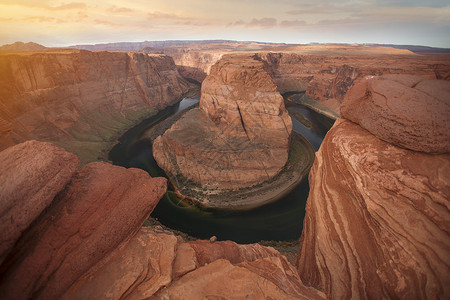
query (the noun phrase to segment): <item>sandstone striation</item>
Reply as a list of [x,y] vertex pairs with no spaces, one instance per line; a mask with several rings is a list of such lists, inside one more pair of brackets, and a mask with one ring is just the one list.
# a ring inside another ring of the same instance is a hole
[[49,143],[41,143],[34,141],[29,141],[0,152],[0,230],[1,234],[0,245],[0,265],[20,236],[37,217],[50,205],[57,193],[62,190],[75,172],[77,167],[78,161],[77,157]]
[[230,241],[210,243],[209,241],[201,241],[183,242],[170,233],[157,231],[144,227],[127,245],[116,252],[102,267],[94,269],[78,281],[64,294],[63,299],[117,299],[125,297],[131,299],[141,299],[145,298],[160,299],[203,299],[219,295],[224,299],[246,298],[257,299],[269,295],[275,299],[324,299],[324,295],[319,291],[303,286],[294,267],[288,263],[286,259],[273,249],[256,244],[246,245],[239,245]]
[[292,124],[282,98],[264,68],[264,64],[250,56],[226,56],[212,67],[210,74],[203,83],[199,109],[190,110],[168,130],[154,141],[153,152],[158,165],[179,181],[186,179],[209,189],[239,189],[253,186],[269,180],[278,174],[285,166],[288,156]]
[[189,87],[188,83],[180,76],[172,59],[163,55],[149,55],[142,53],[110,52],[92,52],[81,50],[56,50],[52,51],[32,52],[0,55],[0,139],[0,149],[4,149],[13,142],[18,143],[31,139],[54,142],[68,150],[79,155],[82,162],[95,161],[101,150],[116,139],[119,134],[140,120],[171,104],[182,97]]
[[144,171],[137,169],[128,169],[99,162],[86,165],[75,174],[66,189],[55,198],[51,206],[33,222],[33,224],[20,238],[1,267],[0,295],[2,299],[24,299],[29,298],[56,299],[80,277],[134,235],[153,209],[166,190],[166,178],[152,178]]
[[[275,299],[325,299],[324,293],[303,285],[295,268],[276,250],[256,244],[240,245],[230,241],[196,241],[184,242],[182,238],[159,228],[141,228],[142,222],[146,219],[166,190],[166,178],[152,178],[140,169],[126,169],[101,162],[87,164],[75,173],[77,162],[75,156],[51,144],[33,141],[29,141],[9,148],[0,154],[3,163],[0,181],[5,189],[2,193],[2,200],[7,199],[11,220],[22,219],[25,211],[19,209],[27,206],[30,198],[41,211],[40,216],[27,216],[27,227],[17,241],[8,246],[10,251],[0,265],[0,299],[142,299],[147,298],[200,299],[220,296],[225,299],[271,297]],[[8,229],[9,219],[3,221],[2,238]],[[51,203],[44,211],[39,206],[49,201],[42,194],[52,199]],[[7,178],[19,183],[13,186]],[[30,163],[29,169],[25,162]]]
[[374,76],[386,74],[410,74],[419,76],[429,79],[441,79],[448,80],[450,76],[450,64],[448,59],[449,55],[441,54],[427,55],[415,54],[408,50],[385,47],[374,47],[343,45],[309,45],[299,46],[273,45],[245,47],[235,45],[234,49],[222,43],[205,48],[191,45],[174,49],[170,47],[146,50],[150,52],[164,53],[172,57],[183,76],[200,81],[210,72],[211,66],[217,62],[222,56],[234,52],[239,53],[245,57],[250,53],[254,54],[265,63],[266,69],[280,92],[306,92],[305,96],[320,102],[313,105],[305,103],[313,108],[319,105],[324,105],[338,112],[341,103],[348,89],[359,79],[369,75]]
[[417,151],[441,153],[450,152],[450,81],[440,80],[427,80],[421,77],[410,75],[386,75],[377,77],[369,76],[363,79],[348,92],[341,107],[341,116],[359,124],[364,128],[379,138],[392,144],[409,149]]
[[308,199],[298,260],[298,271],[305,284],[321,289],[332,299],[373,299],[390,298],[413,299],[445,299],[450,297],[449,279],[450,275],[450,202],[450,154],[435,155],[403,149],[381,140],[356,124],[344,119],[339,119],[327,134],[319,151],[310,174],[310,194]]

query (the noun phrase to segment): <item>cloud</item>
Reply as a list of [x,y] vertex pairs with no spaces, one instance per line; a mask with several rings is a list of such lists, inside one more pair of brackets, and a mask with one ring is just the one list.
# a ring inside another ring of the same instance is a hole
[[108,21],[99,19],[94,19],[93,22],[94,24],[99,25],[111,26],[116,27],[121,25]]
[[397,7],[425,7],[440,8],[448,6],[449,4],[448,0],[425,0],[427,1],[421,0],[367,0],[363,2],[372,3],[378,6]]
[[228,23],[227,26],[235,26],[252,27],[269,28],[277,26],[278,22],[275,18],[262,18],[258,19],[254,17],[251,21],[247,22],[240,20],[233,22]]
[[26,7],[31,8],[37,8],[44,9],[52,11],[61,11],[66,10],[83,9],[88,7],[86,3],[82,2],[74,2],[64,3],[56,6],[52,4],[55,1],[43,0],[38,1],[28,0],[2,0],[0,4],[9,5],[14,5]]
[[28,17],[21,19],[21,20],[29,22],[40,23],[57,23],[59,24],[71,22],[66,19],[56,18],[57,17],[39,16],[30,16],[32,17]]
[[247,25],[249,27],[263,27],[268,28],[273,27],[277,25],[277,20],[274,18],[265,18],[257,19],[253,18]]
[[109,12],[116,13],[130,13],[135,11],[136,10],[126,7],[121,7],[114,6],[110,7],[107,11]]
[[309,24],[305,21],[301,20],[284,20],[280,22],[280,26],[283,27],[303,27]]
[[193,20],[193,18],[188,17],[184,17],[173,14],[160,12],[156,11],[157,12],[151,12],[147,13],[148,19],[153,20]]
[[82,9],[87,8],[87,7],[86,3],[80,2],[69,2],[71,3],[64,4],[57,6],[46,6],[45,8],[49,10],[54,10],[56,11],[61,10],[65,10]]

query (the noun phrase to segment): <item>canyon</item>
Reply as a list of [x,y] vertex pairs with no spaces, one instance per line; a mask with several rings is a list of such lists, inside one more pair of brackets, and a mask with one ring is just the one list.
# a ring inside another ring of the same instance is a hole
[[[185,49],[185,54],[199,53],[181,66],[175,56],[137,52],[118,52],[46,49],[38,52],[0,53],[0,147],[0,216],[2,220],[0,247],[0,298],[5,299],[98,299],[141,298],[164,299],[208,298],[339,299],[405,298],[412,299],[445,299],[450,297],[448,279],[450,275],[450,154],[449,135],[450,63],[446,56],[412,54],[406,50],[335,45],[288,46],[270,45],[270,51],[254,51],[246,44],[239,49]],[[155,156],[169,169],[184,163],[187,176],[210,176],[201,167],[214,160],[221,189],[233,188],[265,181],[269,176],[255,165],[254,153],[274,163],[269,173],[275,176],[289,159],[288,148],[295,136],[280,92],[306,92],[297,100],[321,110],[321,105],[332,109],[340,115],[316,153],[309,177],[310,189],[300,244],[295,265],[276,249],[258,244],[239,245],[232,241],[188,240],[159,226],[142,226],[167,190],[167,179],[149,176],[144,170],[116,166],[103,162],[93,162],[125,130],[179,99],[192,88],[191,80],[203,81],[200,105],[184,114],[154,145]],[[232,141],[239,151],[230,154],[222,152]],[[203,138],[222,136],[214,145]],[[248,140],[269,148],[253,149]],[[232,177],[234,167],[247,175]],[[215,53],[201,61],[202,51]],[[182,162],[173,164],[174,157]],[[176,130],[188,130],[186,135]]]
[[[153,152],[156,161],[177,184],[177,188],[184,190],[185,186],[181,181],[190,181],[200,185],[201,189],[206,190],[205,194],[218,193],[226,193],[230,190],[249,188],[272,179],[281,172],[287,162],[292,130],[292,123],[281,96],[264,68],[263,63],[251,57],[233,56],[225,56],[212,67],[210,75],[203,81],[199,108],[190,110],[168,130],[154,141]],[[213,205],[211,198],[201,203],[208,207],[225,206],[222,200],[218,200]],[[264,197],[260,195],[260,199],[264,204]]]
[[161,109],[180,100],[191,86],[179,75],[171,58],[163,55],[150,55],[139,53],[113,52],[93,52],[81,50],[49,50],[37,52],[31,51],[0,54],[0,84],[1,88],[0,99],[0,149],[31,139],[52,142],[79,156],[83,163],[97,160],[100,152],[108,148],[122,132]]
[[[13,237],[1,240],[2,260],[0,267],[0,295],[2,299],[117,299],[121,298],[140,299],[152,297],[159,299],[202,298],[220,294],[256,299],[269,296],[278,299],[325,299],[325,294],[302,284],[295,268],[276,250],[256,244],[240,245],[230,241],[195,241],[185,242],[182,238],[160,228],[140,227],[166,191],[166,178],[151,178],[144,170],[114,166],[103,162],[90,163],[77,170],[77,157],[47,142],[28,141],[0,152],[0,161],[7,162],[2,170],[0,184],[9,188],[0,190],[1,199],[13,199],[0,206],[1,217],[12,222]],[[29,179],[24,176],[24,168],[30,160],[32,166],[41,162],[40,173],[54,173],[61,174],[53,181],[36,178]],[[26,193],[31,198],[18,198],[21,185],[14,185],[14,176],[33,181]],[[16,211],[24,205],[33,205],[34,215],[26,214],[27,223],[22,222],[22,213]],[[53,153],[44,164],[36,153],[48,153],[50,149]],[[42,197],[40,190],[54,191]]]
[[209,44],[208,46],[196,45],[174,47],[159,47],[143,48],[143,52],[154,53],[165,53],[173,58],[182,76],[201,82],[210,72],[211,66],[227,53],[255,53],[267,66],[267,70],[281,93],[288,92],[304,92],[309,101],[303,101],[303,104],[322,110],[327,108],[332,110],[336,118],[339,113],[339,108],[346,93],[355,81],[368,75],[399,74],[412,74],[430,79],[442,79],[446,80],[450,79],[448,54],[417,54],[405,49],[396,49],[389,47],[377,47],[327,44],[323,45],[243,45],[239,48],[230,49],[222,44]]

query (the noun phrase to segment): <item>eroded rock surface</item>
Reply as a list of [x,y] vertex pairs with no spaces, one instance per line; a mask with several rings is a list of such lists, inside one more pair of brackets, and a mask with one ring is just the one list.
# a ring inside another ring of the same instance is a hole
[[189,88],[188,83],[179,75],[172,58],[162,55],[149,55],[142,53],[110,52],[93,52],[81,50],[57,50],[41,52],[10,53],[0,55],[0,149],[31,139],[56,142],[67,150],[77,154],[83,162],[95,160],[105,143],[111,142],[126,129],[134,125],[140,120],[179,99]]
[[[359,79],[369,75],[373,76],[387,74],[411,74],[430,79],[450,80],[450,64],[447,55],[418,55],[404,49],[397,49],[386,47],[373,47],[342,45],[325,45],[286,46],[278,45],[265,49],[256,45],[249,48],[234,48],[235,52],[252,52],[265,63],[269,74],[280,92],[306,92],[306,96],[315,100],[338,113],[345,94],[354,83]],[[213,49],[201,49],[191,46],[174,50],[169,48],[162,51],[172,57],[184,75],[199,81],[205,77],[200,74],[209,74],[212,65],[218,61],[222,55],[234,51],[228,47],[218,45]]]
[[154,141],[153,152],[158,165],[178,180],[188,179],[209,189],[236,189],[250,187],[271,179],[279,173],[286,163],[288,157],[290,138],[292,130],[292,123],[284,104],[283,99],[264,68],[264,64],[250,56],[226,56],[212,67],[210,74],[203,83],[199,109],[194,109],[188,112],[168,130]]
[[310,193],[307,204],[298,262],[298,270],[303,281],[326,292],[333,299],[372,299],[391,298],[414,299],[445,299],[450,297],[450,286],[448,282],[450,275],[450,154],[435,155],[403,149],[378,139],[360,126],[345,119],[339,119],[327,134],[318,153],[310,174]]
[[64,189],[77,168],[78,160],[76,156],[67,152],[62,149],[51,144],[34,141],[29,141],[0,152],[0,230],[1,234],[0,243],[0,264],[23,232],[42,212],[45,208],[49,206],[58,192]]
[[56,197],[52,204],[20,238],[1,267],[0,290],[0,299],[25,299],[29,298],[48,299],[56,299],[73,284],[76,280],[135,234],[166,191],[166,178],[152,178],[141,169],[127,169],[100,162],[87,164],[74,175],[68,187]]
[[395,145],[417,151],[441,153],[450,152],[450,81],[442,80],[427,80],[421,77],[410,75],[385,75],[380,77],[369,76],[361,80],[346,94],[345,99],[341,107],[341,115],[350,120],[357,123],[379,138]]
[[217,296],[227,299],[245,298],[254,299],[269,297],[276,299],[325,299],[322,292],[303,286],[294,267],[273,248],[264,247],[257,244],[241,245],[229,241],[221,242],[200,241],[184,242],[170,233],[155,231],[149,228],[144,228],[125,246],[116,252],[102,267],[94,269],[72,286],[62,298],[67,299],[118,299],[122,298],[137,299],[150,298],[159,299],[201,299]]

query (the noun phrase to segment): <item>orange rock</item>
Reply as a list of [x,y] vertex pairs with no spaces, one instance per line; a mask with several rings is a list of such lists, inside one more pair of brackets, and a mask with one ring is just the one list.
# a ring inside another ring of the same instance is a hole
[[161,288],[170,284],[172,280],[172,265],[177,253],[177,238],[173,235],[162,233],[157,233],[147,228],[142,228],[125,246],[117,250],[98,267],[93,269],[80,279],[64,294],[63,299],[119,299],[125,297],[132,299],[142,299],[149,298]]
[[319,151],[309,176],[310,192],[307,204],[298,262],[298,270],[304,283],[322,290],[332,299],[366,298],[373,299],[392,298],[411,299],[446,299],[450,297],[450,286],[448,282],[450,266],[450,154],[434,155],[403,149],[380,140],[356,124],[344,119],[339,119],[327,134]]
[[377,77],[369,76],[363,79],[348,92],[341,107],[341,116],[359,124],[364,128],[379,138],[390,143],[409,149],[417,151],[440,153],[450,152],[450,81],[440,80],[427,80],[421,77],[410,75],[386,75]]
[[0,152],[0,230],[1,234],[0,241],[0,265],[20,236],[39,215],[50,205],[57,193],[64,189],[77,168],[78,162],[77,157],[49,143],[34,141],[29,141]]
[[[265,63],[267,71],[280,92],[306,91],[306,96],[316,100],[338,112],[345,94],[355,81],[368,75],[397,74],[408,74],[417,75],[429,79],[441,79],[448,80],[450,76],[450,67],[448,55],[417,55],[409,51],[384,47],[373,47],[341,45],[314,45],[291,47],[283,47],[279,45],[271,48],[269,52],[256,48],[247,51],[257,51],[255,55]],[[223,54],[234,52],[223,45],[216,45],[215,49],[200,50],[192,47],[180,48],[175,51],[169,48],[164,52],[173,57],[175,62],[187,77],[194,78],[200,82],[204,77],[198,74],[209,74],[212,65],[218,61]],[[246,51],[241,48],[235,51]]]
[[[108,141],[147,115],[167,106],[181,97],[188,90],[188,83],[178,74],[172,58],[161,55],[149,55],[141,53],[111,52],[95,52],[75,50],[61,50],[41,52],[23,52],[16,54],[0,54],[0,121],[0,139],[0,149],[7,148],[10,139],[17,143],[30,139],[36,139],[50,141],[80,141],[89,143]],[[12,129],[3,134],[2,124],[10,124]]]
[[[168,287],[161,290],[155,295],[155,299],[204,299],[220,297],[222,299],[326,299],[319,292],[315,292],[303,286],[302,292],[305,291],[305,295],[294,290],[285,290],[283,285],[287,282],[286,274],[282,273],[280,277],[272,278],[265,277],[248,269],[247,265],[239,266],[233,265],[227,260],[220,259],[187,274],[172,284]],[[272,259],[264,259],[250,264],[260,271],[261,266],[257,265],[259,263],[264,263],[268,261],[272,263]],[[276,272],[275,267],[280,267],[276,264],[271,264],[269,269],[273,272]]]
[[152,299],[201,299],[218,294],[225,299],[234,299],[247,296],[253,299],[269,295],[276,299],[324,299],[324,294],[316,290],[303,286],[295,269],[283,256],[273,249],[261,246],[257,244],[249,245],[239,245],[231,241],[210,243],[209,241],[200,241],[184,242],[180,241],[171,233],[160,233],[148,228],[143,228],[131,241],[107,258],[100,267],[94,268],[79,280],[64,294],[63,299],[118,299],[124,297],[132,299],[140,299],[152,297]]
[[166,191],[166,178],[152,178],[145,172],[139,169],[127,169],[101,162],[88,164],[78,171],[67,188],[54,201],[50,208],[35,221],[33,226],[20,238],[11,252],[13,254],[1,268],[5,271],[0,282],[0,299],[24,299],[29,298],[56,299],[91,268],[135,234]]
[[263,63],[248,56],[226,56],[212,67],[210,75],[203,82],[199,109],[194,109],[188,112],[167,131],[155,140],[153,147],[154,156],[159,166],[165,170],[174,178],[191,180],[207,189],[236,189],[250,187],[271,179],[281,171],[287,161],[292,124],[281,96],[265,70]]

